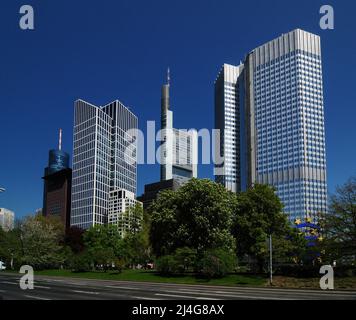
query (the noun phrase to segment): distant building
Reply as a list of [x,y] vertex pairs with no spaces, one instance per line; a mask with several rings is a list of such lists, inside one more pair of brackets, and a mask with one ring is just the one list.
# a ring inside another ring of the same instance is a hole
[[169,69],[168,74],[167,84],[162,86],[161,101],[161,138],[162,142],[161,149],[161,181],[166,180],[175,179],[181,184],[186,183],[189,179],[197,177],[197,155],[198,151],[197,138],[197,134],[195,130],[191,131],[173,128],[173,113],[170,109],[170,82]]
[[164,190],[170,190],[175,191],[179,189],[180,185],[179,181],[178,181],[174,179],[169,179],[171,180],[164,180],[159,182],[148,184],[145,185],[144,189],[144,193],[141,197],[136,198],[143,203],[143,207],[146,211],[152,203],[157,197],[159,193],[160,192]]
[[66,230],[70,225],[71,195],[72,170],[69,167],[69,154],[61,150],[61,143],[62,131],[60,130],[59,146],[57,150],[50,150],[49,155],[48,167],[45,168],[44,183],[43,209],[42,214],[45,216],[56,216],[60,218]]
[[71,207],[71,226],[76,226],[83,229],[87,229],[93,226],[108,223],[111,192],[123,190],[136,194],[137,172],[137,143],[133,136],[133,132],[138,129],[138,119],[130,110],[117,100],[101,107],[88,103],[82,100],[75,101],[74,126],[73,157],[72,209]]
[[6,231],[10,231],[14,229],[14,227],[15,213],[12,211],[4,208],[0,208],[0,227],[4,230]]
[[[109,201],[109,210],[108,223],[117,226],[120,234],[124,236],[128,229],[130,229],[132,223],[135,218],[131,214],[131,210],[137,205],[143,206],[141,202],[135,199],[135,194],[131,192],[124,189],[115,190],[110,192]],[[125,219],[126,215],[123,213],[128,213],[127,218],[129,219]],[[140,225],[141,221],[138,222]]]

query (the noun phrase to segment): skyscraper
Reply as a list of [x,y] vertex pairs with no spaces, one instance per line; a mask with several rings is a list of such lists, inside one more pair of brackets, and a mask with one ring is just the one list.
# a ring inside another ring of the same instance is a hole
[[[236,179],[237,190],[243,190],[254,183],[263,183],[275,186],[278,194],[285,206],[284,210],[292,220],[304,217],[314,217],[317,213],[327,211],[326,157],[325,146],[323,90],[320,36],[296,29],[251,51],[246,57],[244,63],[238,67],[224,66],[224,71],[221,71],[215,84],[215,111],[216,127],[224,132],[220,152],[225,159],[223,175],[215,179],[230,188],[227,178]],[[235,96],[230,99],[220,97],[222,84],[227,87],[231,81],[225,81],[225,69],[234,70],[231,87],[235,92]],[[234,130],[227,130],[228,126],[230,119]],[[230,154],[236,150],[236,154],[230,161]]]
[[59,137],[59,144],[58,149],[54,149],[49,151],[48,167],[45,168],[45,173],[43,178],[44,182],[43,207],[42,215],[46,216],[56,216],[60,218],[65,228],[69,228],[70,224],[71,196],[71,187],[72,171],[69,167],[69,154],[62,150],[62,130],[60,130]]
[[224,157],[224,163],[216,165],[215,172],[221,171],[216,176],[216,181],[224,185],[229,190],[233,192],[239,192],[241,188],[241,168],[240,129],[239,123],[240,123],[239,101],[240,95],[241,78],[240,76],[243,70],[243,65],[235,66],[224,64],[219,73],[215,83],[215,128],[220,129],[220,133],[219,140],[220,152]]
[[173,128],[173,113],[170,109],[170,77],[168,69],[167,84],[162,86],[161,107],[161,138],[162,142],[161,147],[161,181],[173,179],[177,180],[181,184],[183,184],[193,177],[197,178],[197,135],[195,131],[191,131]]
[[72,196],[71,225],[86,229],[94,225],[108,223],[110,202],[115,200],[110,198],[111,191],[124,190],[136,194],[137,161],[136,147],[136,140],[133,133],[138,127],[138,118],[118,100],[102,107],[98,107],[79,99],[75,104],[74,122],[73,167]]

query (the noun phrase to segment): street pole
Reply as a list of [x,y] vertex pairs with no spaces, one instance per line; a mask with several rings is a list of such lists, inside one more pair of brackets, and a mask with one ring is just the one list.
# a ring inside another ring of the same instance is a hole
[[270,260],[270,264],[269,262],[270,268],[269,268],[270,270],[270,284],[272,287],[273,281],[273,274],[272,276],[273,267],[272,250],[272,234],[270,234],[269,239],[269,244]]

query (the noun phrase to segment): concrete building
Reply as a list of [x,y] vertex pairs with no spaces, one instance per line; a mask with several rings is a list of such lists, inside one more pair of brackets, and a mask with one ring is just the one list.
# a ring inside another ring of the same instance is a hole
[[10,231],[14,229],[14,227],[15,213],[12,211],[4,208],[0,208],[0,227],[5,231]]
[[[132,214],[132,210],[139,204],[142,208],[142,203],[135,198],[135,194],[129,191],[122,189],[110,191],[109,202],[109,208],[108,223],[117,226],[120,234],[123,238],[127,232],[132,228],[132,224],[135,222],[136,225],[140,225],[143,217],[136,217]],[[139,219],[139,221],[132,221],[135,219]]]
[[298,218],[315,217],[317,213],[327,211],[327,188],[322,68],[320,37],[302,30],[296,29],[252,50],[241,65],[237,66],[224,65],[215,83],[215,116],[216,128],[223,132],[220,153],[226,160],[220,171],[221,175],[216,177],[216,181],[223,183],[229,189],[235,191],[243,190],[255,183],[269,184],[275,186],[278,194],[285,206],[285,211],[291,221]]
[[110,192],[124,189],[136,195],[137,171],[137,147],[133,132],[138,129],[138,118],[118,100],[101,107],[96,106],[81,100],[75,101],[74,126],[72,195],[71,225],[86,229],[97,224],[108,224],[110,197]]

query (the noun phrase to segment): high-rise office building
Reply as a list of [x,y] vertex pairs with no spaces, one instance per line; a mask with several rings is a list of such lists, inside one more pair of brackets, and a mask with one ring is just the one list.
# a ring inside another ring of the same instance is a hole
[[168,74],[167,84],[162,86],[161,107],[161,138],[162,142],[161,149],[161,181],[173,179],[177,180],[180,184],[184,184],[192,178],[197,176],[197,135],[196,131],[192,130],[191,131],[173,128],[173,113],[170,109],[170,80],[169,69]]
[[66,230],[70,225],[71,192],[71,187],[72,171],[69,167],[69,154],[62,150],[62,130],[60,130],[59,139],[59,144],[58,149],[50,150],[49,153],[48,167],[45,168],[45,173],[43,178],[44,182],[43,207],[42,215],[46,216],[56,216],[60,218]]
[[241,161],[240,156],[241,152],[240,147],[240,118],[239,105],[241,81],[240,76],[243,70],[243,65],[235,66],[224,64],[219,73],[215,83],[215,128],[220,129],[219,144],[220,148],[220,152],[224,157],[224,163],[216,165],[215,171],[216,175],[216,181],[224,185],[229,190],[233,192],[239,192],[241,183]]
[[[327,211],[326,158],[324,124],[323,87],[320,37],[302,30],[296,29],[251,51],[246,57],[244,63],[237,67],[225,65],[219,75],[215,84],[215,110],[216,128],[223,132],[220,152],[225,158],[221,173],[216,179],[232,190],[243,190],[255,183],[269,184],[275,186],[278,194],[285,206],[284,210],[289,216],[290,220],[306,217],[314,217],[317,213]],[[229,184],[231,180],[237,184],[236,188]]]
[[5,231],[10,231],[14,229],[14,225],[15,215],[13,211],[4,208],[0,208],[0,228],[1,228]]
[[111,198],[109,192],[124,189],[136,195],[137,166],[136,141],[133,133],[138,127],[138,118],[118,100],[102,107],[98,107],[79,99],[75,104],[74,123],[73,166],[72,193],[71,225],[86,229],[94,225],[108,223],[108,217]]

